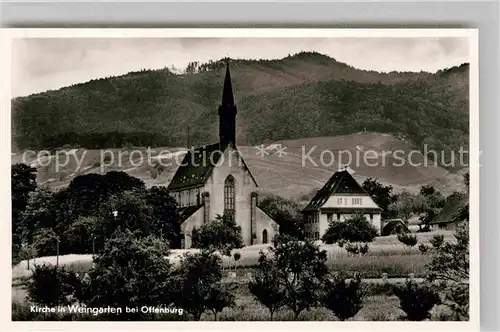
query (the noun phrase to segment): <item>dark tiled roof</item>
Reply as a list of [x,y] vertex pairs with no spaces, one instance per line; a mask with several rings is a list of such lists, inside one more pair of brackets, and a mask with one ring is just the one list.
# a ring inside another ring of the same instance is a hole
[[[214,144],[198,147],[187,152],[168,187],[169,190],[173,191],[203,186],[210,175],[213,169],[220,159],[223,152],[220,148],[219,142]],[[248,171],[256,186],[258,186],[254,177],[241,155],[240,154],[241,161],[243,165]]]
[[468,219],[464,212],[468,208],[469,200],[468,195],[462,194],[451,194],[453,195],[448,197],[446,202],[440,213],[438,215],[430,224],[448,223],[458,221],[462,221]]
[[303,211],[315,210],[321,207],[328,199],[331,195],[336,194],[355,194],[368,195],[355,179],[352,176],[347,170],[335,172],[332,176],[327,182],[316,194],[312,199],[307,206]]
[[219,143],[214,143],[216,144],[207,145],[195,148],[188,151],[185,156],[168,187],[169,190],[182,189],[192,187],[202,186],[210,175],[212,170],[217,162],[218,162],[222,153],[219,148]]
[[180,220],[181,224],[183,222],[197,211],[204,205],[202,203],[201,205],[195,206],[191,206],[180,208],[178,210],[180,216]]

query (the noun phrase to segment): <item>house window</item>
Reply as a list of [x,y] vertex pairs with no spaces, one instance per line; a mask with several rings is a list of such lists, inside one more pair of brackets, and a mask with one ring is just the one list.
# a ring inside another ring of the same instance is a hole
[[263,230],[262,235],[262,242],[263,244],[267,244],[268,242],[268,235],[267,230]]
[[336,218],[337,216],[337,221],[340,221],[341,216],[340,213],[337,213]]
[[328,222],[331,222],[333,218],[333,214],[329,213],[328,215],[327,213],[327,218]]
[[370,216],[370,220],[372,223],[373,219],[373,214],[368,215]]
[[352,201],[352,205],[362,205],[362,199],[360,198],[353,198]]
[[233,176],[229,175],[226,179],[225,181],[224,188],[224,213],[230,215],[234,217],[235,209],[235,182]]

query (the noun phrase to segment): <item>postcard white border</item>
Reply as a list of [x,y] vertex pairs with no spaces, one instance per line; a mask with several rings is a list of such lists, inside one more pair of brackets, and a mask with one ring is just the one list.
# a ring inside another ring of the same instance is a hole
[[[208,331],[232,330],[245,331],[266,330],[273,331],[277,328],[289,330],[315,329],[317,331],[363,331],[368,330],[379,331],[434,331],[466,331],[479,330],[479,165],[479,78],[478,29],[472,29],[248,29],[86,29],[33,29],[1,29],[1,85],[2,145],[1,163],[2,167],[1,188],[10,188],[10,153],[11,143],[10,130],[11,126],[10,121],[11,80],[10,71],[12,40],[18,38],[264,38],[333,38],[354,37],[373,38],[390,37],[465,37],[469,39],[470,51],[470,210],[471,220],[476,221],[470,223],[470,309],[470,321],[466,322],[283,322],[133,322],[126,323],[88,322],[11,322],[11,274],[2,273],[2,284],[7,286],[8,292],[3,298],[0,308],[3,322],[7,322],[8,330],[96,330],[128,330],[135,329],[160,330],[171,329],[183,331],[197,331],[201,329]],[[1,231],[4,247],[0,257],[5,268],[10,270],[11,242],[11,224],[3,221]],[[10,190],[3,190],[1,208],[2,220],[10,220]]]

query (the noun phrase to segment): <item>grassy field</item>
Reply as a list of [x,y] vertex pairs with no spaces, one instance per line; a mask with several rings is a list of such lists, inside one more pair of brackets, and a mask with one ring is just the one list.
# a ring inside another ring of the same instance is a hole
[[[369,278],[379,277],[383,272],[390,275],[407,276],[410,272],[420,276],[424,274],[424,267],[428,260],[428,255],[422,255],[416,246],[411,249],[399,242],[395,235],[378,237],[370,244],[368,253],[363,256],[353,256],[348,254],[345,249],[335,245],[326,245],[320,244],[321,248],[327,252],[328,263],[344,271],[351,271],[358,270]],[[260,250],[267,251],[270,245],[254,245],[232,251],[241,253],[241,258],[236,262],[230,257],[226,256],[222,257],[224,268],[239,268],[257,266]],[[92,264],[92,255],[64,255],[59,257],[59,264],[78,272],[88,271]],[[30,263],[29,271],[27,261],[23,261],[14,267],[12,273],[13,279],[30,275],[30,271],[35,265],[50,264],[55,265],[57,260],[56,256],[34,258]],[[453,241],[453,232],[447,231],[442,232],[416,233],[420,243],[429,244],[430,239],[437,234],[443,234],[445,241]],[[190,252],[197,252],[196,248],[188,250],[173,250],[169,259],[174,263],[178,262],[183,253]]]

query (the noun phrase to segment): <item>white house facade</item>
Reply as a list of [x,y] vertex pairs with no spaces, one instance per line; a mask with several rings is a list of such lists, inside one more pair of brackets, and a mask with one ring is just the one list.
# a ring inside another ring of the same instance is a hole
[[375,228],[380,233],[382,228],[381,213],[382,209],[375,203],[371,197],[354,178],[348,170],[343,170],[335,172],[325,185],[319,190],[307,206],[303,211],[305,222],[304,228],[306,237],[313,240],[319,240],[325,233],[328,228],[331,221],[343,221],[352,217],[357,214],[362,214]]

